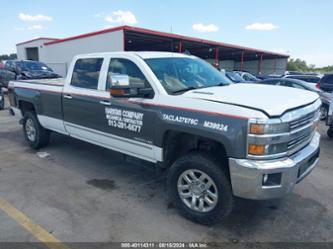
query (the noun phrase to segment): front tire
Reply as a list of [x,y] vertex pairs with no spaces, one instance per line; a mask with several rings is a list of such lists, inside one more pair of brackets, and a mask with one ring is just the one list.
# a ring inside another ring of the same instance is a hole
[[25,139],[31,148],[35,149],[36,150],[46,146],[49,142],[50,138],[50,131],[42,127],[39,122],[35,114],[30,112],[26,112],[24,115],[23,124],[23,130]]
[[209,154],[201,152],[193,152],[180,158],[171,166],[168,177],[168,183],[170,198],[174,204],[185,217],[202,224],[212,224],[220,221],[227,217],[232,210],[233,204],[233,197],[231,188],[231,184],[227,176],[226,171],[222,170],[222,166]]

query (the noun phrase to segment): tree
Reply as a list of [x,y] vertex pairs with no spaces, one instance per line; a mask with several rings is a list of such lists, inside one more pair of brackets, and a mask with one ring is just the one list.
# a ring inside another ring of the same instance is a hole
[[306,61],[297,58],[295,59],[292,58],[288,60],[287,69],[289,71],[308,72],[312,72],[329,73],[333,73],[333,65],[319,68],[320,67],[317,67],[313,64],[307,65]]
[[17,54],[16,53],[12,53],[8,55],[7,54],[1,55],[0,56],[0,61],[3,60],[12,60],[17,59]]
[[310,69],[306,62],[307,61],[302,60],[297,58],[298,59],[289,59],[287,66],[287,70],[290,71],[297,71],[306,72]]

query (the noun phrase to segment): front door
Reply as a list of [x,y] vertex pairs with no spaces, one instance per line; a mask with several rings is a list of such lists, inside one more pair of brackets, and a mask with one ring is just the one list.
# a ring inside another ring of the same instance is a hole
[[[155,147],[153,144],[154,139],[155,123],[157,112],[146,106],[139,104],[143,100],[138,98],[135,102],[134,99],[112,98],[110,99],[111,106],[105,106],[105,124],[104,128],[106,133],[107,132],[122,138],[129,139],[129,143],[123,149],[133,148],[132,152],[136,154],[139,158],[141,153],[151,157],[156,157],[156,153],[158,154],[157,158],[160,158],[159,148]],[[111,58],[109,63],[107,77],[105,87],[105,91],[108,92],[112,84],[112,75],[121,75],[129,77],[130,85],[140,84],[139,85],[145,84],[147,88],[150,86],[148,81],[138,66],[132,61],[126,58]],[[132,143],[137,144],[139,141],[140,147],[129,145]],[[147,96],[152,98],[153,96]]]

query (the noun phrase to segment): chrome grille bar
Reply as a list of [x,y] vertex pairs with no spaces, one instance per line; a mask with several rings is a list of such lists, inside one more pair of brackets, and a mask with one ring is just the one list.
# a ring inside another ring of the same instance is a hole
[[313,113],[308,114],[303,117],[298,119],[291,122],[290,123],[290,129],[291,131],[308,124],[312,122],[315,117],[316,112],[311,112]]

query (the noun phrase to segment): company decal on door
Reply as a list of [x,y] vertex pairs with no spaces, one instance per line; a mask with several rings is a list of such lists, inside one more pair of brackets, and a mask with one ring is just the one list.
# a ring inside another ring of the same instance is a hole
[[126,110],[118,108],[112,108],[107,107],[105,110],[106,118],[110,127],[119,128],[119,129],[128,130],[133,132],[140,133],[143,123],[143,121],[144,113]]

